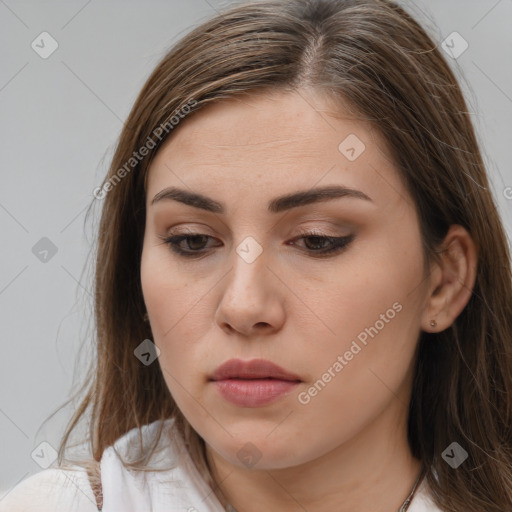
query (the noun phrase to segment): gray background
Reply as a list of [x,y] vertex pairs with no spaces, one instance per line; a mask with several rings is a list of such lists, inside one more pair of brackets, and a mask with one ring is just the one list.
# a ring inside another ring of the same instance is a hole
[[[63,410],[43,425],[44,420],[62,404],[71,390],[79,346],[84,346],[82,363],[76,365],[83,369],[91,336],[91,273],[85,271],[93,234],[90,221],[84,228],[85,212],[95,189],[107,169],[115,140],[142,84],[169,46],[184,33],[225,4],[211,0],[161,1],[100,0],[53,2],[0,0],[0,43],[2,62],[0,69],[0,124],[1,156],[0,225],[2,240],[0,259],[0,320],[2,328],[0,367],[0,497],[25,477],[42,469],[35,461],[42,463],[52,455],[48,445],[38,446],[43,440],[56,448],[71,407]],[[507,232],[512,234],[512,187],[511,121],[512,117],[512,0],[407,0],[402,2],[423,24],[439,45],[452,31],[459,31],[470,47],[452,63],[462,82],[482,145],[494,191]],[[44,30],[50,33],[60,46],[51,56],[43,60],[30,45]],[[45,236],[58,248],[44,263],[31,250]]]

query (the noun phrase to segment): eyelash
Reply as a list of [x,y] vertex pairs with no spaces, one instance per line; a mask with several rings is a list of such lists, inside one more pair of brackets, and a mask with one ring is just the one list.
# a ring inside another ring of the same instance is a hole
[[[347,247],[354,239],[354,235],[343,237],[333,237],[325,235],[318,231],[312,231],[304,232],[292,240],[300,240],[298,239],[316,238],[322,241],[326,240],[333,244],[329,249],[317,250],[305,249],[314,257],[319,258],[339,253]],[[198,237],[202,237],[213,238],[208,235],[190,232],[182,235],[159,236],[163,243],[167,244],[172,251],[182,257],[189,258],[199,258],[207,252],[203,250],[189,251],[181,249],[178,245],[183,241]]]

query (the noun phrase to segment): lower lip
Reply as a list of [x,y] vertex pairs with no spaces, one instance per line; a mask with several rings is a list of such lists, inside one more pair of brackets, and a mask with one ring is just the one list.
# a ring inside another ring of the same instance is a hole
[[243,407],[257,407],[266,405],[276,401],[291,391],[298,383],[297,381],[290,381],[275,379],[254,379],[250,380],[236,379],[226,379],[224,380],[213,381],[213,383],[224,398],[235,405]]

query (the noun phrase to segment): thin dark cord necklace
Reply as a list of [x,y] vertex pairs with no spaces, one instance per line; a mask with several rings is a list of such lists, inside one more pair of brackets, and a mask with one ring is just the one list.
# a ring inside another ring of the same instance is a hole
[[408,509],[411,502],[413,498],[417,488],[419,485],[425,474],[425,467],[422,465],[420,472],[416,481],[409,495],[399,509],[398,512],[404,512]]
[[[415,494],[416,490],[420,483],[425,473],[425,469],[423,465],[419,474],[417,480],[416,480],[410,493],[406,499],[400,507],[397,512],[406,512]],[[239,512],[229,503],[226,508],[226,512]]]

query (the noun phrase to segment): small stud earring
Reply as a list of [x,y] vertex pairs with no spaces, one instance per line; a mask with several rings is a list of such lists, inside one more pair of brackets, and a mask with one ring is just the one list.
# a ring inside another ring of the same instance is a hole
[[436,320],[431,320],[430,322],[430,326],[432,327],[436,327],[437,325],[437,324]]

